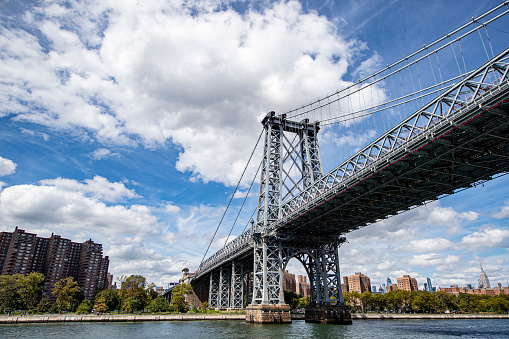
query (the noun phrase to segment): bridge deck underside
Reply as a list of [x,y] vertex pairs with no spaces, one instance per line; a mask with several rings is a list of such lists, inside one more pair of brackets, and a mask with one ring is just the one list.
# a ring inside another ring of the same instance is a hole
[[282,225],[277,225],[277,233],[282,234],[287,233],[295,237],[327,238],[351,231],[428,201],[436,199],[445,194],[451,194],[456,190],[469,187],[480,180],[489,180],[492,176],[509,171],[509,102],[498,99],[498,103],[490,103],[489,107],[498,106],[486,112],[477,107],[473,108],[468,121],[454,121],[457,127],[452,130],[444,131],[406,155],[389,163],[375,173],[362,179],[333,196],[325,197],[306,213]]

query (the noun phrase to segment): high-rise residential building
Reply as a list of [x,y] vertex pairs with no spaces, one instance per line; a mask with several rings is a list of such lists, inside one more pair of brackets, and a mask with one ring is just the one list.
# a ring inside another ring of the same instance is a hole
[[301,296],[301,297],[305,297],[309,296],[310,292],[310,285],[311,284],[307,283],[307,279],[306,276],[298,275],[297,278],[297,292],[295,292]]
[[36,234],[28,233],[16,227],[14,233],[0,232],[0,260],[1,274],[26,274],[32,272],[41,272],[45,277],[42,288],[42,296],[51,299],[56,298],[51,292],[55,283],[66,277],[73,277],[83,291],[86,299],[92,300],[97,288],[108,288],[107,275],[109,264],[109,257],[102,257],[102,245],[89,240],[83,243],[75,243],[68,239],[61,238],[61,236],[52,234],[50,238],[37,237]]
[[296,288],[295,275],[290,273],[286,270],[285,269],[284,275],[283,286],[283,290],[294,292],[296,292]]
[[403,275],[403,278],[397,278],[397,285],[399,290],[412,291],[417,291],[418,289],[417,282],[415,278],[412,278],[408,275]]
[[490,283],[487,275],[484,271],[482,267],[482,265],[480,265],[481,270],[480,277],[479,281],[478,282],[479,289],[490,289]]
[[344,283],[346,285],[347,291],[352,292],[356,291],[357,292],[362,293],[368,291],[366,292],[371,292],[371,289],[370,278],[361,274],[362,273],[358,272],[353,275],[347,277],[343,277]]

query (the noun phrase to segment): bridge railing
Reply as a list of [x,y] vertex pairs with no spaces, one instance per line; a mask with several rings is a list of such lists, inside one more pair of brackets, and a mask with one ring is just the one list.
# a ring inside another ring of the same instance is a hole
[[[509,47],[507,49],[476,70],[467,74],[463,80],[456,84],[451,85],[450,88],[354,155],[283,205],[281,209],[282,217],[270,226],[270,231],[278,229],[307,211],[338,194],[343,190],[356,184],[362,178],[367,178],[370,174],[378,171],[393,161],[408,153],[409,149],[416,150],[415,145],[432,140],[443,123],[448,123],[457,114],[474,104],[478,104],[490,97],[494,89],[509,84]],[[492,75],[496,75],[495,79],[488,80]]]
[[245,252],[251,248],[252,238],[252,228],[249,228],[240,235],[226,245],[203,262],[199,267],[196,273],[196,277],[206,274],[215,268],[219,266],[228,258],[232,258],[237,256]]

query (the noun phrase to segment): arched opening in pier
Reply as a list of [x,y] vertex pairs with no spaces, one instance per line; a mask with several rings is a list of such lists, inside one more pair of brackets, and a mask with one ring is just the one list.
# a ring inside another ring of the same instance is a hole
[[[310,302],[310,279],[303,264],[296,258],[291,258],[285,268],[283,282],[283,288],[285,291],[285,302],[294,307],[304,307]],[[294,293],[288,293],[289,291]]]

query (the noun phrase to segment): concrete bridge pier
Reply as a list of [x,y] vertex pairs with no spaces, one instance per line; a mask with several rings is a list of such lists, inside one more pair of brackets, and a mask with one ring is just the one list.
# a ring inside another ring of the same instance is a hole
[[285,304],[250,304],[246,309],[246,322],[250,323],[267,324],[277,324],[292,323],[290,309],[289,305]]
[[318,305],[314,306],[309,306],[305,308],[305,322],[312,323],[331,324],[348,325],[352,325],[352,319],[350,309],[350,307],[346,305]]

